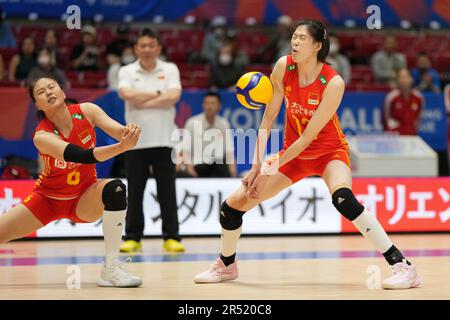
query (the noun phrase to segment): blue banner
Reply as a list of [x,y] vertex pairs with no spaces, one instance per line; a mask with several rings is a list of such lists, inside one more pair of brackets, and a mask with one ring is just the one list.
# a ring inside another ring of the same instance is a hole
[[[342,128],[346,135],[367,134],[379,134],[383,132],[381,109],[386,95],[382,93],[362,93],[346,92],[338,112]],[[444,99],[442,94],[425,94],[425,108],[423,112],[419,135],[436,151],[447,151],[447,126],[444,105]],[[230,122],[231,129],[243,129],[235,134],[235,141],[240,138],[246,129],[258,129],[262,120],[263,110],[250,110],[241,106],[237,100],[234,93],[227,91],[220,91],[222,102],[221,114]],[[177,106],[177,124],[181,129],[189,117],[202,112],[202,100],[205,90],[184,90],[180,101]],[[101,106],[111,116],[123,124],[123,102],[114,91],[93,102]],[[276,148],[282,145],[284,122],[284,107],[282,107],[279,115],[272,128],[279,130],[277,135],[275,131],[268,143],[268,153],[277,152]],[[238,171],[241,172],[249,169],[254,146],[248,146],[249,154],[245,155],[245,164],[238,165]],[[105,135],[99,132],[98,145],[110,144],[109,138]]]

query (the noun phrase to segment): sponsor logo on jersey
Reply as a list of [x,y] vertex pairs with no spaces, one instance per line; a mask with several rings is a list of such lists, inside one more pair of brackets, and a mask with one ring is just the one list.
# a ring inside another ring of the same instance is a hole
[[328,82],[327,81],[323,75],[320,75],[319,78],[320,82],[321,80],[322,85],[324,85]]
[[64,160],[59,160],[55,158],[55,161],[54,166],[57,168],[62,169],[66,169],[67,167],[67,162],[63,161]]
[[294,65],[288,65],[287,69],[288,67],[288,71],[291,71],[296,69],[296,64],[292,64]]
[[292,90],[290,85],[287,85],[285,88],[285,95],[288,96],[289,96]]
[[82,114],[74,113],[72,116],[72,118],[79,120],[82,120],[83,119],[83,115]]

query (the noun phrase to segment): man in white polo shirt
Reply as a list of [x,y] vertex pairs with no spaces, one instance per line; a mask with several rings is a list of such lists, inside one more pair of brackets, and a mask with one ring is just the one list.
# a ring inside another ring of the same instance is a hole
[[141,136],[135,148],[125,153],[125,165],[128,184],[128,207],[126,219],[126,236],[121,248],[121,252],[133,252],[142,250],[141,240],[144,230],[143,195],[147,180],[150,175],[150,166],[156,181],[158,198],[160,204],[162,223],[163,248],[170,252],[181,252],[185,249],[180,242],[175,183],[175,165],[172,160],[171,156],[173,144],[170,139],[172,132],[176,128],[175,121],[175,105],[181,97],[181,87],[179,70],[175,64],[162,61],[158,58],[161,51],[161,44],[158,36],[152,29],[143,29],[137,37],[134,47],[135,53],[138,59],[133,63],[122,67],[119,72],[119,82],[118,89],[120,97],[125,100],[125,118],[127,123],[135,123],[142,128]]

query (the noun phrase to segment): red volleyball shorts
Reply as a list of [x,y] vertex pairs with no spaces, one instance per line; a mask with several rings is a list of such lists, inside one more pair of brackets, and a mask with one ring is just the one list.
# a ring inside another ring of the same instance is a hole
[[76,216],[76,208],[80,197],[75,198],[70,200],[59,200],[46,197],[39,193],[34,191],[22,201],[22,204],[27,207],[40,222],[45,225],[53,221],[65,218],[69,219],[77,223],[86,223],[88,222],[80,219]]
[[[305,159],[295,158],[281,167],[278,171],[285,175],[295,183],[306,177],[311,176],[322,176],[323,172],[330,161],[335,160],[339,160],[343,162],[350,167],[350,156],[348,150],[343,149],[339,149],[332,152],[324,154],[314,159]],[[283,149],[276,155],[273,157],[278,157],[282,155],[285,150]]]

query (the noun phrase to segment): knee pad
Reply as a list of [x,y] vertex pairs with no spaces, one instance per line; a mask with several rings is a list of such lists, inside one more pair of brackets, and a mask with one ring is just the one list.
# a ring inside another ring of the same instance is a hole
[[106,210],[111,211],[115,211],[124,210],[127,208],[126,187],[121,180],[115,178],[115,180],[108,182],[105,186],[102,193],[102,200],[104,204]]
[[239,228],[242,224],[243,218],[242,220],[243,215],[245,212],[237,210],[232,208],[224,201],[221,206],[220,213],[220,223],[222,227],[223,228],[227,230],[235,230]]
[[332,196],[332,200],[333,204],[338,211],[346,218],[351,221],[357,218],[364,210],[364,206],[361,205],[355,197],[351,189],[347,188],[340,188],[334,192]]

